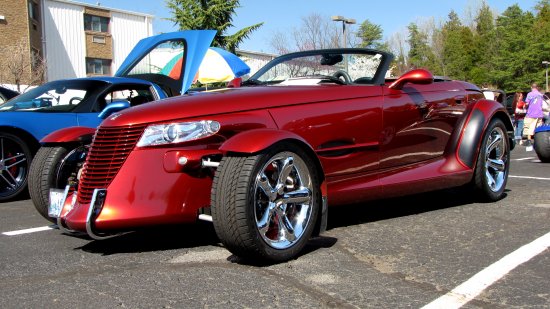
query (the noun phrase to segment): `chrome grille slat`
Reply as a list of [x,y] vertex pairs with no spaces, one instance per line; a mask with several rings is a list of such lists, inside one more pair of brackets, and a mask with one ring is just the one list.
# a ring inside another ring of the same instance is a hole
[[113,127],[99,127],[95,135],[85,163],[78,190],[78,202],[82,204],[90,203],[94,189],[99,188],[106,188],[115,176],[126,159],[137,143],[145,128],[145,124],[137,126]]

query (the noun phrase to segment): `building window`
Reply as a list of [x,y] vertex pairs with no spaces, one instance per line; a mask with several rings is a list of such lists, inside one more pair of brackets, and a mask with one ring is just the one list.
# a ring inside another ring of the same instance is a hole
[[85,30],[99,32],[103,32],[107,33],[108,31],[109,18],[86,14],[84,14],[84,26]]
[[31,0],[28,3],[28,9],[29,17],[34,20],[36,21],[40,20],[38,18],[38,4]]
[[111,73],[111,60],[106,59],[90,58],[86,58],[86,72],[87,74],[98,75],[110,75]]
[[95,43],[106,44],[106,41],[105,36],[101,36],[93,35],[92,38],[92,42]]

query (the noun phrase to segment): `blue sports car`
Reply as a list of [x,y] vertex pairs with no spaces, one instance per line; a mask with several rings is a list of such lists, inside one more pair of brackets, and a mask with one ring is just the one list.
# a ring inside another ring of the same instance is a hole
[[[34,155],[40,146],[39,141],[53,131],[72,126],[97,127],[102,120],[98,115],[124,108],[184,93],[188,90],[203,58],[215,34],[214,30],[191,30],[161,34],[143,39],[137,44],[119,68],[114,77],[92,77],[52,81],[20,95],[0,105],[0,201],[11,199],[26,191],[29,168]],[[184,55],[179,68],[170,67],[170,75],[165,68],[174,57],[174,55]]]

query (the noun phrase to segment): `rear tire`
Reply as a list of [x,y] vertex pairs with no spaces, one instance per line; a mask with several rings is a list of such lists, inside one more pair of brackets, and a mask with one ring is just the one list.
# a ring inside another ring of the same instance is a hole
[[550,163],[550,131],[540,131],[542,132],[537,132],[534,137],[534,148],[537,155],[541,162],[546,163]]
[[56,223],[55,219],[48,216],[49,192],[51,188],[63,189],[68,183],[71,177],[76,179],[76,175],[81,166],[79,165],[84,162],[87,151],[84,146],[76,145],[62,145],[64,146],[46,147],[41,147],[37,153],[31,165],[29,176],[29,190],[30,196],[37,211],[45,218],[50,221]]
[[500,119],[496,118],[489,123],[482,140],[474,173],[473,185],[481,199],[488,201],[495,201],[499,200],[503,197],[508,177],[510,162],[510,148],[506,126]]
[[286,261],[296,256],[303,248],[312,234],[321,204],[318,173],[313,162],[303,150],[293,144],[283,142],[256,155],[248,156],[227,156],[223,158],[216,172],[211,193],[212,215],[215,230],[219,238],[229,251],[244,259],[274,262]]

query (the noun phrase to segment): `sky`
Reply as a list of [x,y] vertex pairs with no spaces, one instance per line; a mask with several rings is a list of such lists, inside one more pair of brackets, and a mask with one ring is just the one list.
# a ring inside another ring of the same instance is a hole
[[[238,47],[241,49],[262,52],[272,52],[270,45],[270,38],[277,32],[289,32],[294,28],[300,28],[302,18],[314,13],[324,16],[330,21],[330,16],[339,15],[356,20],[358,24],[367,19],[372,23],[380,25],[384,32],[384,39],[389,38],[393,33],[403,31],[409,23],[428,19],[432,17],[436,20],[445,20],[450,11],[454,10],[464,19],[472,8],[479,7],[481,0],[395,0],[391,1],[353,0],[241,0],[233,20],[234,28],[229,34],[233,33],[240,29],[257,23],[264,22],[263,26],[255,32]],[[163,32],[177,31],[177,27],[171,22],[165,19],[170,17],[170,12],[166,7],[165,0],[75,0],[79,2],[95,4],[99,2],[101,6],[149,14],[154,15],[153,30],[155,34]],[[500,15],[507,7],[517,3],[524,10],[533,10],[538,0],[486,0],[487,4]]]

